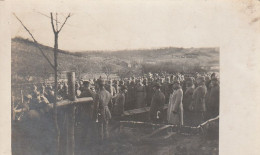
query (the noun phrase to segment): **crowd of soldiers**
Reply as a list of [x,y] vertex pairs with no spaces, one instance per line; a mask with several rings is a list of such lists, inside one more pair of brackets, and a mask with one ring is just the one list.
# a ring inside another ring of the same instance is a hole
[[[150,121],[154,123],[165,123],[177,125],[184,125],[196,126],[198,125],[207,119],[215,117],[219,115],[219,80],[215,73],[191,74],[150,74],[138,77],[134,77],[118,80],[104,79],[102,78],[76,81],[75,88],[75,93],[78,98],[87,97],[92,97],[94,101],[94,105],[91,108],[91,117],[89,120],[99,122],[100,125],[101,139],[108,137],[108,123],[111,118],[119,118],[124,115],[125,110],[137,109],[146,107],[150,107]],[[32,92],[24,96],[23,103],[16,106],[15,108],[16,112],[25,112],[31,110],[36,110],[42,113],[48,113],[55,100],[53,84],[42,84],[39,86],[33,85]],[[68,86],[66,82],[58,82],[58,89],[57,100],[63,100],[68,98]],[[166,111],[164,107],[168,107]]]

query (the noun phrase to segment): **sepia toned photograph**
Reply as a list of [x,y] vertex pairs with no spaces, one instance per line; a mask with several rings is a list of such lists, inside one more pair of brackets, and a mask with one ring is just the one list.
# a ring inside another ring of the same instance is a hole
[[102,0],[98,1],[86,0],[36,0],[0,0],[0,70],[0,96],[1,100],[0,117],[0,155],[13,155],[227,155],[258,155],[260,151],[259,119],[260,115],[260,85],[259,81],[260,73],[259,53],[260,45],[260,0],[146,0]]
[[[70,155],[141,154],[149,154],[162,155],[166,154],[183,155],[219,155],[219,144],[220,70],[220,48],[209,46],[194,47],[183,44],[177,46],[171,42],[182,38],[174,36],[164,40],[158,38],[158,45],[154,37],[149,44],[140,40],[144,37],[148,37],[147,33],[157,33],[160,26],[156,25],[149,29],[149,23],[160,19],[153,17],[146,19],[146,14],[138,18],[136,13],[130,13],[120,9],[116,11],[93,11],[89,13],[73,13],[43,12],[38,11],[21,13],[12,12],[11,65],[11,136],[12,155],[42,155],[65,154]],[[134,21],[130,24],[122,24],[129,18]],[[182,30],[175,22],[172,29]],[[117,19],[113,16],[115,12],[121,14]],[[129,29],[134,30],[136,34],[128,33]],[[184,34],[191,30],[183,29]],[[133,38],[126,43],[126,38]],[[106,14],[108,18],[100,18]],[[115,47],[112,42],[117,42]],[[133,26],[142,27],[137,29]]]

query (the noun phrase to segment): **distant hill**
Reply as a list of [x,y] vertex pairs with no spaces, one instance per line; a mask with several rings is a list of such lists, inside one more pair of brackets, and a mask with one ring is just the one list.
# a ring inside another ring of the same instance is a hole
[[[109,51],[94,51],[72,52],[60,50],[58,55],[59,71],[75,71],[77,75],[77,73],[93,73],[102,72],[102,65],[112,64],[113,66],[114,72],[119,70],[126,69],[131,70],[131,67],[142,64],[156,64],[164,62],[172,62],[174,63],[179,62],[183,62],[191,64],[199,64],[200,66],[215,67],[219,66],[219,48],[182,48],[166,47],[168,48],[150,49],[127,50]],[[53,73],[52,68],[48,65],[47,61],[43,58],[40,52],[35,45],[35,43],[29,40],[21,38],[13,38],[11,47],[12,65],[12,75],[26,77],[26,75],[38,77],[46,78],[49,73]],[[53,48],[43,45],[39,44],[39,45],[50,59],[53,63]]]

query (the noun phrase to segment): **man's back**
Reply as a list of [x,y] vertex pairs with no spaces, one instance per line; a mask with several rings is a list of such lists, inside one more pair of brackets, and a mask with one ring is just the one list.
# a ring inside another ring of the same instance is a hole
[[162,108],[165,102],[165,95],[160,91],[156,91],[153,96],[152,99],[151,104],[151,108],[155,108],[156,107],[160,109]]
[[198,86],[194,91],[193,96],[194,108],[195,111],[206,111],[205,98],[207,91],[207,89],[205,85],[200,85],[202,86]]
[[99,98],[99,102],[100,106],[108,106],[108,104],[110,101],[112,97],[112,96],[107,90],[103,89],[99,91],[101,92],[98,93]]

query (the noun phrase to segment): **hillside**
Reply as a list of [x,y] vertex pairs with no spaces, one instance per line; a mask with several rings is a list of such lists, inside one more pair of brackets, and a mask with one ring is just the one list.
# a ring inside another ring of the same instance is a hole
[[[60,50],[58,56],[58,62],[59,66],[58,69],[60,72],[65,71],[75,71],[77,75],[84,73],[91,73],[91,74],[103,72],[101,67],[109,65],[112,66],[113,72],[118,72],[122,70],[129,70],[134,69],[142,64],[158,64],[168,62],[183,64],[187,64],[191,65],[198,64],[201,66],[219,66],[219,53],[218,48],[181,48],[167,47],[169,48],[151,49],[130,50],[108,51],[94,51],[76,52],[72,52]],[[12,77],[23,77],[24,79],[32,77],[36,77],[47,78],[50,73],[54,73],[52,69],[47,62],[42,56],[40,52],[37,48],[32,41],[21,38],[13,38],[11,47],[12,69]],[[53,63],[53,48],[43,45],[39,45],[50,59]]]
[[90,57],[103,57],[110,58],[112,57],[130,61],[150,62],[171,61],[194,61],[199,62],[203,65],[208,66],[206,65],[212,66],[219,65],[219,49],[217,48],[181,48],[167,47],[169,48],[151,49],[130,50],[108,51],[91,51],[79,52],[75,52],[75,55],[79,56]]

